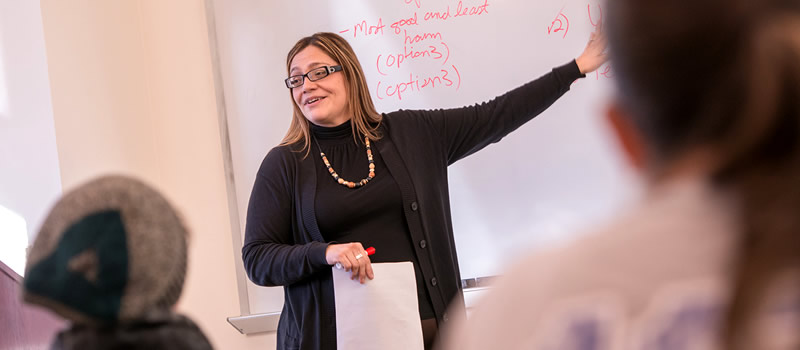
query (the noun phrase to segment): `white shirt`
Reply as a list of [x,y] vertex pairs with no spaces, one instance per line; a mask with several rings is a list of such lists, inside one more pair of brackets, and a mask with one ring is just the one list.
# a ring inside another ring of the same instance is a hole
[[[699,178],[684,178],[653,188],[638,206],[603,229],[586,235],[571,245],[526,258],[509,270],[484,297],[467,321],[458,320],[441,334],[446,349],[578,349],[582,350],[607,349],[719,349],[718,338],[727,303],[727,285],[731,274],[733,254],[739,231],[734,201],[715,191]],[[783,297],[775,297],[767,307],[771,312],[755,324],[753,337],[758,349],[779,349],[798,348],[796,333],[800,308],[796,293],[783,293]],[[797,282],[779,290],[796,291]]]

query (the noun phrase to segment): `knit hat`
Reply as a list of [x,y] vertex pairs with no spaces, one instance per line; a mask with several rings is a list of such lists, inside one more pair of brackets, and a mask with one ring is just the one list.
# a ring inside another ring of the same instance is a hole
[[89,182],[65,194],[50,211],[29,252],[23,295],[25,301],[43,306],[76,323],[107,324],[143,319],[149,314],[168,312],[179,298],[184,281],[187,263],[187,231],[173,207],[156,190],[137,180],[122,176],[105,176]]

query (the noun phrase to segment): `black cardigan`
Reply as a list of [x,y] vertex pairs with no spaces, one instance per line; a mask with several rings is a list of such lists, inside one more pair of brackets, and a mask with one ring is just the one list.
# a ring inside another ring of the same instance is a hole
[[[568,90],[572,82],[583,76],[573,61],[537,79],[485,103],[456,109],[420,110],[403,110],[385,114],[381,126],[382,138],[374,144],[401,189],[406,219],[437,318],[441,324],[448,321],[447,307],[454,301],[460,303],[460,275],[453,236],[449,200],[447,166],[497,141],[546,109]],[[279,146],[271,149],[263,161],[256,177],[248,208],[244,244],[242,251],[245,268],[254,283],[265,286],[284,286],[285,301],[278,328],[277,349],[336,349],[335,313],[331,266],[326,263],[325,252],[327,246],[318,228],[314,208],[317,178],[313,159],[296,150],[297,146]]]

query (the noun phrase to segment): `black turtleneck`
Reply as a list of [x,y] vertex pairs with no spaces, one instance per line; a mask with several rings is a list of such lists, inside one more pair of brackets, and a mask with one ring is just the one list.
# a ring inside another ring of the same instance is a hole
[[350,121],[335,127],[324,127],[310,124],[313,139],[310,156],[314,158],[317,174],[317,184],[315,208],[318,226],[326,241],[343,243],[360,242],[365,247],[375,247],[377,253],[369,257],[373,263],[409,261],[413,262],[416,276],[420,315],[423,320],[435,317],[411,239],[404,214],[400,188],[390,173],[377,150],[376,143],[371,141],[376,176],[363,187],[352,189],[337,183],[328,171],[319,154],[321,149],[325,154],[333,169],[345,180],[355,182],[367,177],[369,164],[363,137],[356,142],[353,137]]

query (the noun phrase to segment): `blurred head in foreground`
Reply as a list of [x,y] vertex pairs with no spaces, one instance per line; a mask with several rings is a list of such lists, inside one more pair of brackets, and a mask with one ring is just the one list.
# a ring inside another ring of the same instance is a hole
[[707,177],[711,185],[731,195],[738,208],[741,233],[736,248],[730,305],[726,313],[723,338],[732,348],[767,291],[767,286],[783,272],[797,268],[800,255],[800,155],[800,2],[795,0],[673,1],[643,0],[609,0],[607,25],[612,57],[617,74],[618,98],[608,115],[632,162],[656,184],[688,173]]
[[171,349],[211,349],[210,345],[197,326],[189,319],[175,314],[172,309],[180,297],[186,273],[187,261],[187,230],[173,207],[154,189],[134,179],[120,176],[105,176],[86,183],[65,194],[50,211],[30,250],[24,284],[24,298],[27,302],[40,305],[71,321],[71,327],[59,334],[53,348],[73,349],[128,348]]

